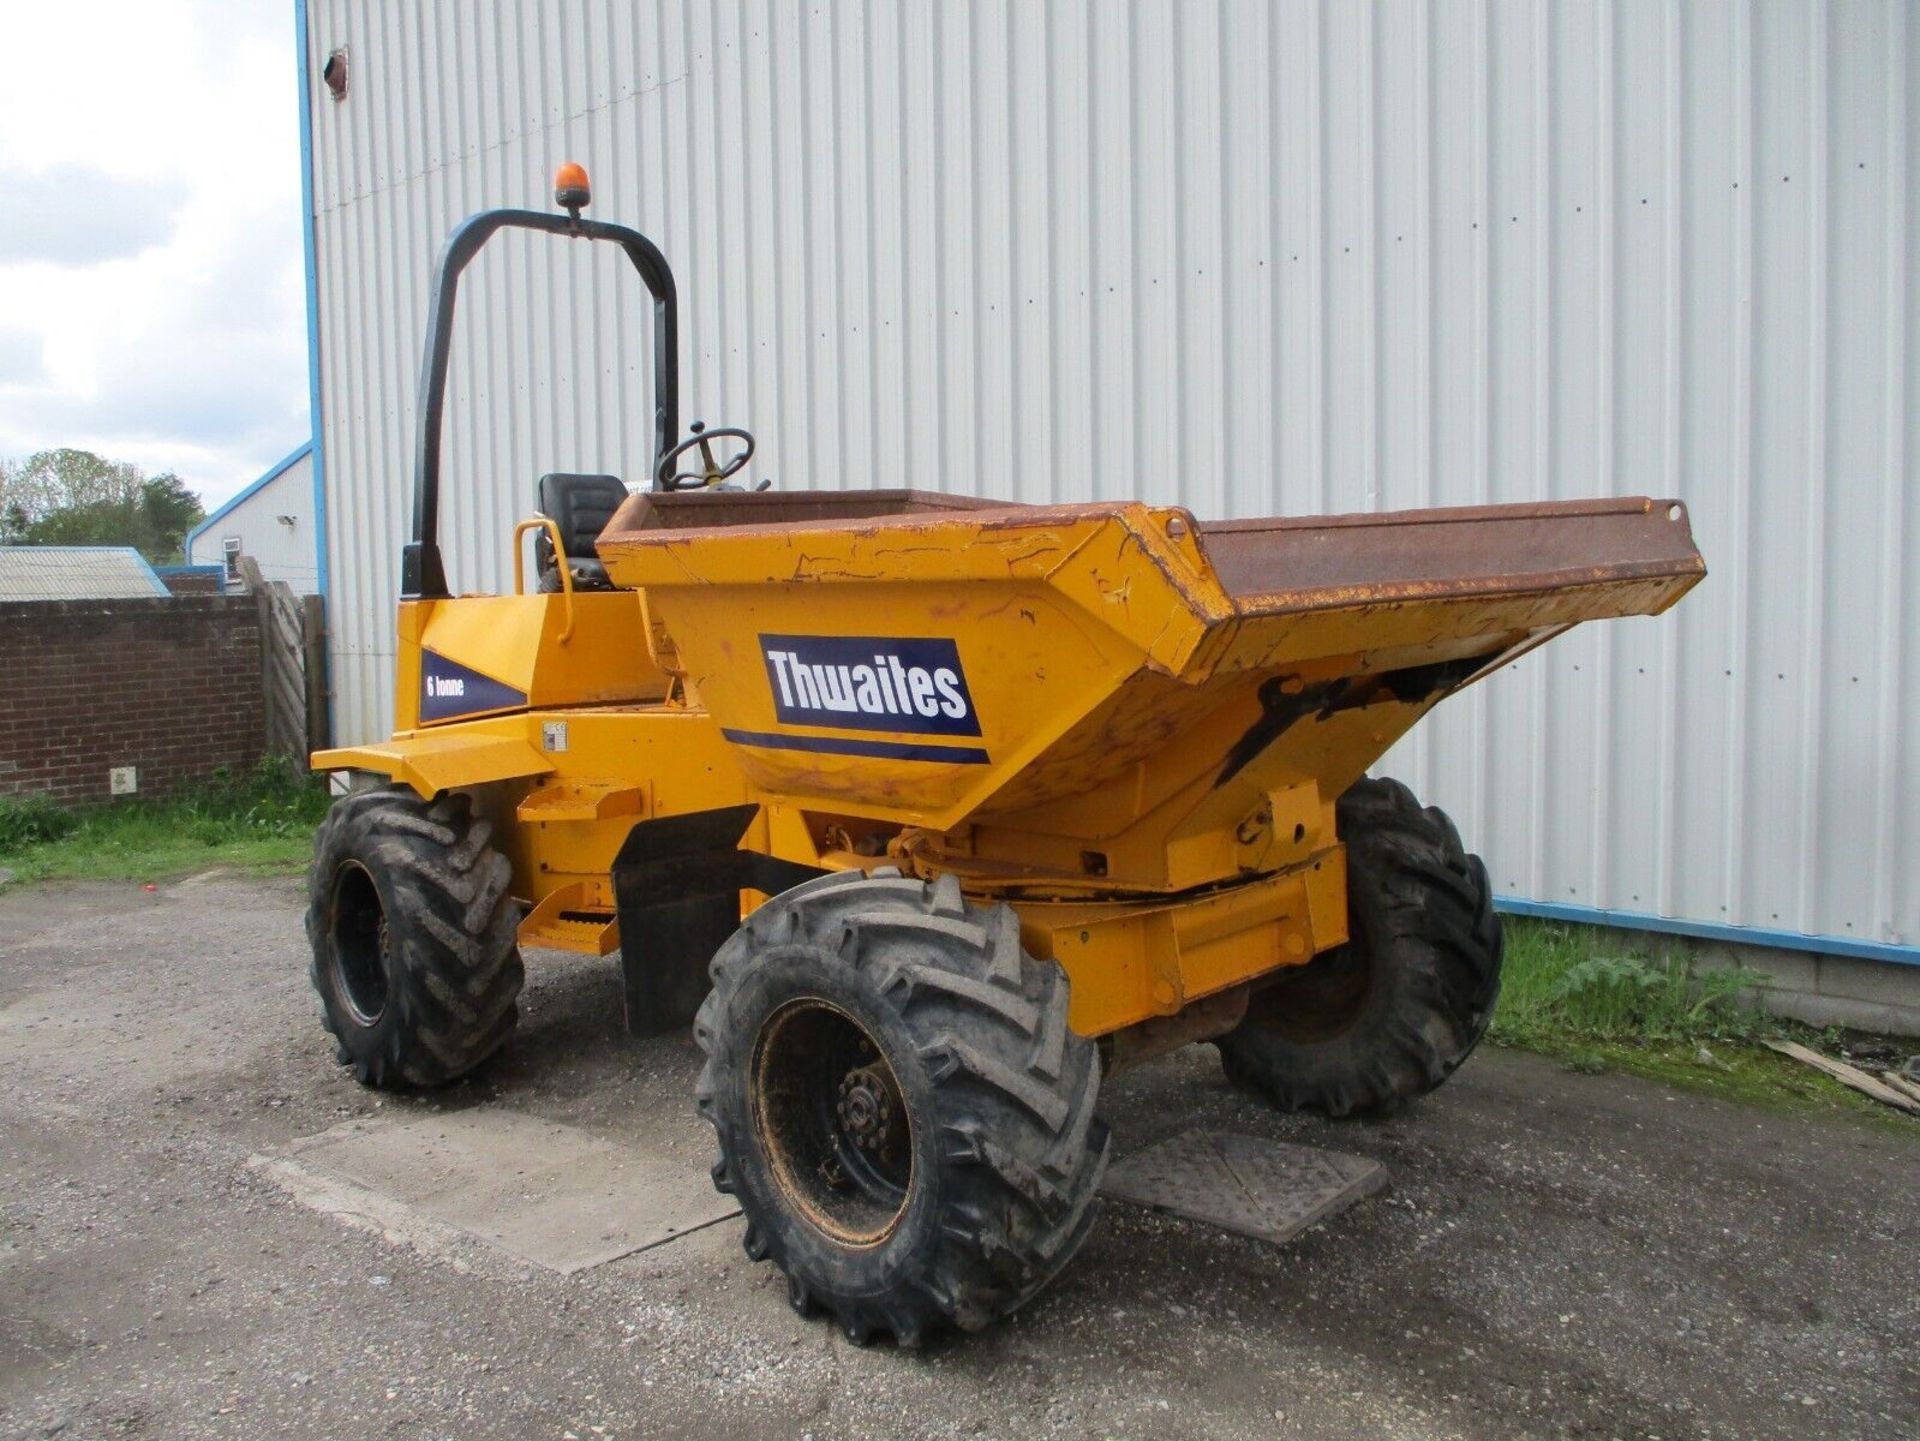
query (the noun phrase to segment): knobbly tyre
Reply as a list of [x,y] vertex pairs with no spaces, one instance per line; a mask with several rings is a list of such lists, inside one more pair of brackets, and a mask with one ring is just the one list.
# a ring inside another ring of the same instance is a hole
[[[1581,621],[1664,611],[1705,574],[1681,504],[1640,498],[1316,518],[1201,522],[1182,508],[1123,502],[1034,507],[904,489],[770,491],[740,482],[755,443],[741,428],[679,430],[677,296],[665,257],[636,230],[586,219],[587,177],[568,165],[555,192],[564,213],[485,211],[455,229],[439,261],[420,385],[412,538],[401,555],[396,730],[390,741],[317,753],[315,767],[357,773],[317,836],[307,921],[316,983],[340,1061],[368,1086],[435,1086],[465,1075],[508,1041],[527,947],[621,956],[627,1021],[636,1033],[690,1026],[706,1057],[695,1099],[719,1140],[712,1178],[745,1212],[747,1254],[780,1267],[797,1310],[829,1313],[853,1340],[987,1326],[1045,1286],[1087,1236],[1108,1147],[1096,1103],[1104,1075],[1189,1042],[1214,1042],[1231,1079],[1279,1107],[1343,1115],[1392,1109],[1440,1084],[1481,1039],[1498,993],[1502,942],[1485,872],[1446,816],[1367,768],[1434,705]],[[504,228],[620,247],[649,293],[654,344],[653,461],[638,489],[612,475],[547,474],[517,530],[514,593],[453,596],[439,538],[440,436],[457,281],[482,244]],[[533,531],[534,584],[520,562]]]

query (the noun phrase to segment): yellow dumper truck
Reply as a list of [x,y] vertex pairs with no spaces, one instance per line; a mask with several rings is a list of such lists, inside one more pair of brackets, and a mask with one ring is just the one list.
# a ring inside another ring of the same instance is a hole
[[[1108,1148],[1096,1101],[1104,1074],[1188,1042],[1213,1042],[1231,1079],[1280,1107],[1341,1115],[1392,1108],[1444,1081],[1482,1037],[1498,992],[1502,941],[1485,870],[1444,815],[1366,769],[1436,703],[1578,622],[1665,610],[1705,574],[1681,504],[1640,498],[1301,519],[1201,521],[1182,508],[1121,501],[1038,507],[900,489],[774,492],[738,483],[754,444],[744,429],[679,431],[676,292],[666,260],[635,230],[583,218],[585,174],[563,168],[556,212],[485,211],[457,228],[440,258],[420,391],[413,538],[402,554],[396,729],[390,741],[317,753],[315,767],[361,773],[318,834],[307,917],[315,982],[339,1059],[369,1086],[435,1086],[470,1072],[510,1037],[527,947],[619,956],[634,1031],[690,1026],[707,1059],[694,1099],[718,1136],[713,1182],[742,1206],[748,1255],[781,1267],[797,1310],[829,1312],[852,1340],[984,1326],[1033,1295],[1086,1236]],[[655,462],[638,489],[613,476],[552,474],[537,480],[533,575],[507,595],[450,595],[439,540],[440,431],[457,280],[487,238],[508,226],[622,247],[652,296]]]

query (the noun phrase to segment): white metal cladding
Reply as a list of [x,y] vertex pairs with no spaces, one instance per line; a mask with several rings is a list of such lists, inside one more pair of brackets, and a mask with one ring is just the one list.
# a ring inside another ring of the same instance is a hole
[[[557,161],[589,166],[599,215],[636,224],[663,244],[683,293],[683,416],[751,425],[778,484],[823,487],[902,483],[1044,502],[1135,495],[1221,517],[1649,492],[1686,498],[1712,575],[1668,617],[1588,627],[1441,709],[1390,763],[1457,817],[1503,894],[1869,942],[1920,944],[1920,513],[1915,6],[1885,3],[1075,3],[311,3],[308,27],[331,606],[341,736],[364,740],[390,727],[394,585],[408,511],[413,398],[433,254],[455,220],[487,205],[543,203]],[[618,257],[507,236],[469,272],[457,339],[447,447],[449,561],[462,588],[507,581],[506,536],[547,469],[646,471],[648,373],[643,292]],[[350,93],[335,103],[317,79],[327,53],[350,46]]]
[[191,564],[226,564],[225,541],[236,537],[241,543],[240,552],[255,559],[265,580],[286,582],[296,593],[313,594],[317,585],[312,454],[310,447],[291,456],[235,497],[188,535],[186,560]]

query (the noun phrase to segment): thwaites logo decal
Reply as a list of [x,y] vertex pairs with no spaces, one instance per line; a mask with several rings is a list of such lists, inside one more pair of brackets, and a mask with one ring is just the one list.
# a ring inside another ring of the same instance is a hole
[[[981,737],[981,726],[954,640],[942,638],[863,637],[763,634],[759,638],[777,720],[782,724],[885,732],[891,737]],[[985,746],[923,739],[809,735],[786,731],[753,731],[723,727],[722,734],[736,744],[762,749],[955,765],[984,765],[990,762]]]
[[979,737],[982,731],[954,640],[942,638],[841,637],[763,634],[759,637],[777,716],[780,723],[912,734]]
[[523,692],[428,650],[422,649],[420,717],[424,721],[440,721],[473,714],[518,708],[527,705],[527,696]]

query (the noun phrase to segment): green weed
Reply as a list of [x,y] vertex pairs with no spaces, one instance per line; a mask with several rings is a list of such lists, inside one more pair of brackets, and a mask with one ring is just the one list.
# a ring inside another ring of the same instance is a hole
[[0,797],[0,855],[58,839],[70,833],[79,823],[78,817],[41,795]]
[[217,773],[206,786],[165,799],[140,799],[96,808],[65,810],[37,797],[0,803],[0,864],[26,879],[163,879],[222,864],[257,871],[298,871],[311,854],[311,836],[330,803],[325,783],[280,757],[269,757],[246,774]]
[[1769,1015],[1755,1007],[1750,993],[1769,979],[1754,969],[1693,971],[1683,942],[1651,935],[1636,946],[1598,929],[1507,916],[1502,991],[1488,1034],[1489,1042],[1556,1057],[1573,1073],[1596,1074],[1615,1070],[1745,1103],[1839,1110],[1910,1128],[1913,1123],[1821,1074],[1760,1046],[1766,1038],[1793,1038],[1833,1054],[1841,1038]]
[[1605,933],[1515,918],[1506,921],[1507,938],[1501,1000],[1492,1025],[1493,1038],[1521,1045],[1567,1037],[1595,1040],[1685,1041],[1746,1040],[1777,1034],[1779,1024],[1741,1000],[1769,978],[1754,970],[1716,970],[1694,973],[1683,948],[1662,940],[1641,953],[1598,939]]

